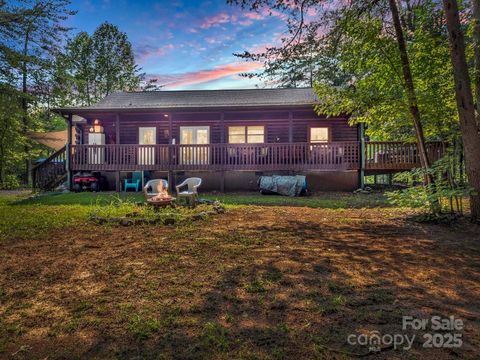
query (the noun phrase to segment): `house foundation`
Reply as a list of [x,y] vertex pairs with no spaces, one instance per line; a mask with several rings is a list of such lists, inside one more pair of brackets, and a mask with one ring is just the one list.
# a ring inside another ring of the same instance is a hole
[[[358,171],[312,171],[298,172],[284,171],[266,172],[244,171],[225,171],[222,176],[221,172],[203,171],[181,171],[172,173],[170,181],[171,191],[174,191],[175,184],[179,184],[185,179],[191,177],[198,177],[202,179],[201,191],[206,192],[212,191],[227,192],[250,191],[257,191],[259,178],[263,176],[280,175],[284,176],[291,175],[302,175],[306,176],[308,190],[312,192],[327,191],[352,191],[358,189],[359,185],[359,180]],[[101,172],[107,178],[109,185],[109,190],[113,191],[117,191],[116,184],[116,172]],[[162,178],[168,181],[169,175],[167,171],[152,171],[147,176],[151,179],[155,179]],[[120,177],[121,188],[122,192],[124,179],[131,177],[129,172],[121,172]]]

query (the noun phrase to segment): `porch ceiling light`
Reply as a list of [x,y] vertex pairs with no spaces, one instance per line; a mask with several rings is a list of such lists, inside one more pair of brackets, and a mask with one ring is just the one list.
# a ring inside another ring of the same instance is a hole
[[95,119],[92,127],[90,127],[89,132],[94,133],[103,133],[104,130],[99,119]]

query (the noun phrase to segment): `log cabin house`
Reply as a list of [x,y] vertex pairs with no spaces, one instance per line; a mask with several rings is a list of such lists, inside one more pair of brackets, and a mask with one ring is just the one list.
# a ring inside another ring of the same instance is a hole
[[[93,106],[55,109],[66,118],[68,125],[68,140],[66,146],[34,169],[34,182],[41,188],[65,175],[71,180],[72,174],[82,171],[97,171],[108,177],[111,190],[120,191],[123,178],[133,171],[145,171],[153,178],[169,178],[171,186],[187,177],[199,176],[203,179],[202,190],[236,191],[257,189],[258,176],[306,174],[309,189],[314,191],[323,190],[350,191],[361,187],[364,173],[406,170],[419,164],[414,144],[364,142],[361,125],[350,125],[348,116],[330,117],[315,114],[313,106],[317,99],[311,88],[283,89],[211,90],[136,92],[118,92],[108,96]],[[430,154],[436,157],[439,147],[434,144]]]

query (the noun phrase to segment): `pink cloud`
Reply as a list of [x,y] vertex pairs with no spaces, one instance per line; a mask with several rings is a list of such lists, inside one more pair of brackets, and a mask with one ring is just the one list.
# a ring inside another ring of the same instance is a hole
[[308,8],[307,13],[307,15],[311,17],[315,17],[317,14],[317,9],[313,8]]
[[253,24],[253,21],[249,19],[245,19],[247,20],[243,20],[239,21],[239,24],[243,26],[248,26]]
[[265,8],[266,7],[262,8],[258,11],[252,11],[243,13],[243,16],[251,20],[263,20],[269,17],[275,17],[279,18],[283,20],[285,20],[289,17],[287,15],[277,10],[273,9]]
[[[263,8],[258,11],[250,11],[239,14],[229,14],[225,12],[222,12],[212,16],[204,18],[199,27],[199,28],[203,29],[207,29],[229,23],[236,24],[243,26],[247,26],[252,25],[254,21],[264,20],[269,17],[276,17],[281,19],[285,21],[288,17],[287,15],[281,12],[274,9]],[[198,32],[198,29],[192,28],[187,31],[194,33]]]
[[265,16],[257,12],[256,12],[250,11],[252,12],[247,12],[243,14],[246,18],[254,20],[260,20],[265,18]]
[[243,73],[254,71],[262,68],[262,64],[255,62],[236,62],[234,63],[230,63],[217,66],[212,69],[207,69],[179,74],[167,75],[149,75],[148,79],[156,79],[159,84],[165,85],[165,89],[173,89],[196,84],[204,83],[220,79],[225,77],[237,75]]
[[229,14],[225,13],[221,13],[214,15],[215,16],[205,18],[200,26],[203,29],[209,29],[207,28],[218,26],[225,23],[232,21],[232,17]]

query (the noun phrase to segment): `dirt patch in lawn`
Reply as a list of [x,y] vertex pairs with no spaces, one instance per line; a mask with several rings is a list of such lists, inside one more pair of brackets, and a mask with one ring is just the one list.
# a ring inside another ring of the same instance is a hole
[[[19,359],[94,358],[244,358],[248,359],[313,358],[327,359],[364,357],[378,359],[389,358],[422,359],[477,358],[480,348],[480,228],[465,224],[452,227],[416,224],[407,220],[410,214],[397,209],[332,210],[291,207],[244,207],[207,220],[176,228],[149,226],[135,228],[88,226],[58,230],[47,240],[6,241],[0,244],[0,357]],[[462,348],[430,349],[422,347],[424,331],[402,330],[402,318],[405,314],[422,319],[436,315],[446,317],[452,315],[463,320]],[[378,353],[370,353],[369,346],[353,346],[346,342],[349,334],[370,334],[375,333],[417,335],[410,351],[386,347]]]

